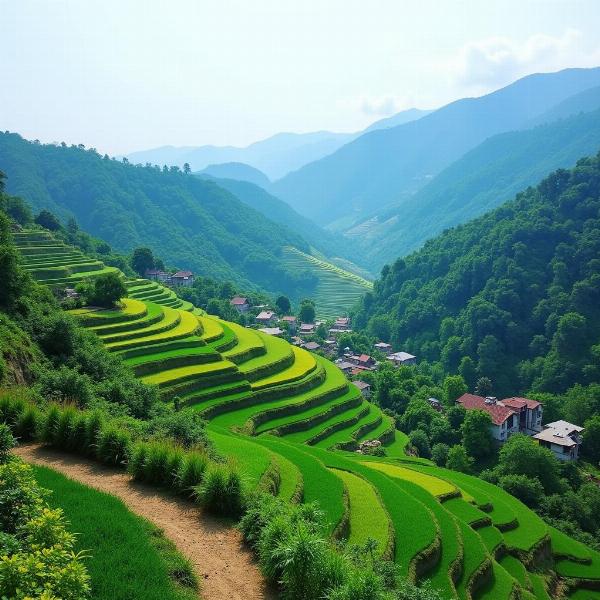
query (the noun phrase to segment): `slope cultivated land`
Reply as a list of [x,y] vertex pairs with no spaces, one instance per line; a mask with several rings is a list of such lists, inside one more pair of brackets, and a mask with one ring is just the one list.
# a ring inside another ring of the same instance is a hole
[[318,282],[313,297],[316,303],[317,317],[330,318],[347,313],[362,295],[373,288],[373,283],[358,275],[350,272],[337,266],[301,251],[294,247],[289,246],[283,249],[284,262],[292,269],[309,270],[317,276]]
[[[403,574],[415,581],[428,580],[448,598],[473,599],[550,598],[559,580],[568,583],[574,598],[593,598],[600,581],[600,556],[548,526],[522,503],[497,487],[470,476],[432,466],[404,455],[405,435],[396,431],[393,422],[355,389],[333,363],[276,339],[205,314],[178,299],[173,292],[146,280],[127,280],[129,295],[117,310],[81,309],[71,312],[104,341],[108,349],[122,357],[143,381],[157,385],[163,400],[192,406],[207,419],[209,435],[220,453],[234,458],[250,489],[269,481],[273,493],[292,502],[318,501],[327,521],[330,535],[359,544],[376,539],[378,555],[396,561]],[[33,275],[50,285],[84,279],[103,269],[82,271],[86,259],[73,250],[56,243],[48,233],[24,230],[15,237]],[[358,440],[379,438],[387,451],[385,458],[354,454]],[[61,277],[43,278],[47,265],[60,270]]]

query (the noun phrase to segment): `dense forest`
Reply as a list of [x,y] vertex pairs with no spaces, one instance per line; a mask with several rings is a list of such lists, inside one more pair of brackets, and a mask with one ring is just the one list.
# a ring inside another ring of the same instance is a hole
[[[492,380],[494,396],[510,395],[528,391],[562,393],[577,384],[594,384],[600,374],[600,155],[580,160],[573,170],[557,170],[534,188],[529,188],[501,207],[467,224],[448,231],[430,241],[419,251],[384,268],[372,292],[364,297],[355,313],[355,326],[366,327],[372,335],[431,362],[439,362],[446,373],[461,373],[471,390],[479,376]],[[588,393],[588,408],[582,419],[599,410],[599,393]]]
[[9,193],[25,197],[35,210],[48,209],[64,220],[74,216],[84,230],[105,240],[118,251],[127,252],[138,246],[151,246],[168,263],[192,270],[198,274],[231,280],[248,289],[262,289],[274,292],[284,292],[293,297],[305,295],[316,283],[313,276],[306,272],[292,272],[284,263],[280,255],[282,247],[291,245],[307,251],[309,245],[298,234],[268,219],[213,182],[194,177],[176,167],[168,168],[134,166],[99,155],[94,149],[85,150],[82,146],[46,145],[26,141],[17,134],[1,133],[0,138],[0,162],[8,177]]

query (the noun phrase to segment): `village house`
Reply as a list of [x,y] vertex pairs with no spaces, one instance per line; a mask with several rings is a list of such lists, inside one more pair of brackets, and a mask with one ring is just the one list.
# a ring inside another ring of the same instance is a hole
[[383,342],[379,342],[374,344],[374,349],[379,351],[387,355],[387,354],[391,354],[392,350],[392,345],[388,343]]
[[342,359],[337,359],[335,362],[336,366],[344,373],[348,375],[351,373],[355,366],[351,363]]
[[348,361],[361,368],[370,370],[376,368],[376,362],[374,358],[370,356],[365,354],[359,355],[353,355],[348,357]]
[[519,431],[528,435],[534,435],[542,430],[542,408],[541,403],[537,401],[519,397],[511,397],[501,401],[502,405],[512,409],[517,413],[519,420]]
[[285,331],[278,327],[262,327],[264,328],[260,328],[257,330],[268,335],[279,337],[283,335]]
[[313,352],[321,348],[320,344],[316,343],[318,342],[311,341],[304,344],[301,346],[305,349]]
[[564,420],[561,420],[545,425],[543,430],[533,436],[538,442],[542,446],[550,450],[558,460],[566,461],[577,460],[579,453],[579,448],[581,441],[581,434],[585,428],[570,423]]
[[350,327],[350,318],[348,317],[338,317],[335,321],[333,326],[335,329],[347,331]]
[[283,316],[281,319],[282,322],[287,323],[288,327],[288,331],[292,334],[295,333],[297,326],[297,318],[294,316]]
[[146,278],[153,281],[157,281],[163,283],[171,283],[171,276],[169,273],[162,270],[154,269],[150,269],[145,271],[145,276]]
[[242,313],[246,313],[251,307],[249,300],[245,297],[240,297],[236,296],[230,300],[230,305],[234,307],[238,312]]
[[277,320],[276,314],[272,311],[266,310],[267,311],[262,310],[255,318],[256,322],[264,326],[268,326],[274,324]]
[[302,339],[303,338],[301,338],[297,336],[292,336],[291,339],[291,343],[296,346],[300,346],[304,343]]
[[184,287],[191,287],[194,282],[194,277],[192,271],[183,270],[185,271],[179,271],[173,274],[170,279],[172,285]]
[[303,323],[301,323],[299,329],[298,333],[302,336],[305,335],[313,335],[315,332],[316,328],[315,324]]
[[408,353],[400,351],[395,353],[389,354],[386,358],[397,366],[402,366],[415,365],[417,361],[415,356]]
[[490,415],[492,422],[490,429],[493,438],[502,443],[506,441],[510,435],[519,432],[519,418],[517,413],[511,408],[505,406],[495,398],[491,397],[483,397],[467,393],[458,398],[457,402],[467,410],[481,410],[486,412]]
[[366,382],[360,380],[351,381],[353,385],[358,388],[361,393],[365,398],[369,398],[371,395],[371,385]]
[[435,398],[431,397],[429,399],[428,397],[428,402],[433,409],[439,412],[443,412],[443,405],[441,401]]
[[340,335],[346,333],[350,333],[353,331],[350,329],[342,329],[334,327],[333,327],[328,330],[328,335],[331,337],[335,338]]

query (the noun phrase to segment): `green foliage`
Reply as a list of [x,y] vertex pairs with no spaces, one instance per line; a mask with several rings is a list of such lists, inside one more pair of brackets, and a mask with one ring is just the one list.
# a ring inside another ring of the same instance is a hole
[[465,449],[469,455],[476,459],[483,459],[489,456],[493,450],[493,440],[491,430],[492,421],[489,413],[481,410],[469,410],[466,415],[461,430],[463,437],[463,444]]
[[450,448],[447,444],[441,443],[435,443],[431,449],[431,458],[437,466],[445,467],[448,459]]
[[458,398],[468,391],[466,383],[462,376],[458,375],[453,376],[447,376],[444,380],[443,386],[445,394],[445,399],[448,406],[452,406]]
[[451,470],[458,471],[464,473],[468,473],[472,470],[473,460],[468,454],[464,446],[460,445],[455,445],[449,449],[446,463],[446,467]]
[[61,227],[60,222],[54,214],[49,211],[44,209],[35,217],[34,222],[42,227],[51,231],[58,231]]
[[583,440],[582,451],[586,457],[595,462],[600,463],[600,414],[585,421],[585,429],[583,433]]
[[9,426],[4,423],[0,423],[0,465],[5,464],[8,460],[10,455],[10,451],[15,447],[16,441]]
[[105,308],[111,308],[116,305],[119,301],[127,295],[127,289],[121,277],[116,273],[107,273],[95,278],[88,285],[87,289],[83,290],[88,304]]
[[300,304],[298,316],[300,322],[305,323],[314,323],[315,319],[315,302],[309,299],[303,299]]
[[144,277],[147,270],[153,269],[155,266],[155,259],[151,249],[146,247],[134,248],[131,258],[131,265],[134,270],[140,277]]
[[[597,361],[593,350],[600,342],[599,252],[598,221],[600,156],[580,160],[575,168],[569,171],[560,170],[550,175],[535,188],[529,188],[501,207],[468,224],[446,232],[429,242],[419,251],[384,268],[371,296],[364,298],[354,317],[355,326],[359,328],[382,316],[391,318],[392,343],[420,357],[433,361],[443,360],[447,368],[460,372],[471,387],[475,376],[492,380],[496,396],[524,395],[529,389],[562,393],[577,383],[588,385],[598,378]],[[481,396],[489,392],[489,385],[478,385]],[[440,331],[445,337],[438,342]]]
[[424,431],[420,429],[414,429],[409,435],[409,439],[412,446],[417,449],[419,457],[427,458],[431,458],[431,450],[428,437]]
[[516,497],[528,506],[534,508],[538,506],[540,501],[544,494],[544,490],[538,478],[517,474],[511,474],[500,477],[498,485],[506,491]]
[[235,469],[228,465],[214,463],[208,467],[204,475],[203,481],[199,485],[195,487],[196,496],[200,504],[215,513],[233,517],[240,517],[244,502],[242,485],[240,475]]
[[289,314],[291,310],[291,306],[290,299],[285,296],[281,295],[276,298],[275,304],[280,314],[285,315]]

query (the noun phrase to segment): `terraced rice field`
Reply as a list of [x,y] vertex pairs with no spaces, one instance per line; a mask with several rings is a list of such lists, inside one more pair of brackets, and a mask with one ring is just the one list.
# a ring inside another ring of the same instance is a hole
[[[119,355],[145,383],[157,386],[164,401],[190,405],[208,419],[209,436],[218,452],[237,464],[246,487],[268,489],[288,501],[319,502],[329,534],[362,545],[369,537],[378,540],[378,552],[395,561],[404,575],[414,580],[429,580],[445,597],[469,600],[508,599],[517,592],[525,599],[549,600],[543,572],[529,572],[519,558],[526,558],[537,546],[547,544],[555,559],[555,570],[561,578],[582,578],[582,588],[595,586],[600,580],[600,555],[546,525],[539,517],[506,492],[477,478],[433,466],[427,461],[404,455],[408,439],[378,407],[366,401],[333,363],[275,338],[208,315],[179,299],[173,292],[152,281],[139,279],[126,282],[129,295],[116,310],[78,309],[71,313],[100,337],[110,351]],[[57,242],[46,232],[33,231],[15,234],[27,269],[49,287],[63,287],[105,271],[104,266]],[[352,453],[359,440],[382,439],[387,457],[375,458]],[[344,274],[322,262],[290,250],[289,257],[340,281]],[[572,592],[571,599],[595,598],[598,594],[582,589]],[[365,282],[353,276],[347,278],[355,290],[365,291]],[[340,314],[339,305],[324,309]]]
[[290,267],[300,270],[309,270],[318,277],[318,283],[312,298],[315,299],[317,316],[323,318],[331,318],[347,313],[349,310],[364,293],[372,289],[373,284],[362,277],[291,247],[286,247],[284,251],[284,260]]

